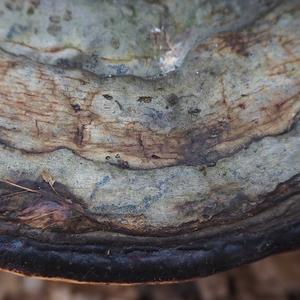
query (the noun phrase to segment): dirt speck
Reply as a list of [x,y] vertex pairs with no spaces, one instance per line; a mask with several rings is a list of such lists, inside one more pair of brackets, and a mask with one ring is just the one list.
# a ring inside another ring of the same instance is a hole
[[75,112],[77,112],[81,111],[81,108],[79,104],[71,104],[72,107]]
[[49,17],[50,22],[55,23],[60,23],[61,19],[61,17],[57,15],[54,15]]
[[108,94],[103,94],[103,97],[108,100],[112,100],[113,98],[114,97]]
[[174,106],[178,103],[179,99],[179,97],[175,94],[170,94],[167,98],[166,100],[169,106]]
[[68,21],[72,20],[72,12],[70,10],[66,10],[63,17],[64,21]]
[[137,101],[139,102],[148,103],[152,102],[153,97],[149,96],[140,96]]
[[189,114],[193,116],[197,116],[201,111],[201,109],[197,108],[190,108],[188,111]]

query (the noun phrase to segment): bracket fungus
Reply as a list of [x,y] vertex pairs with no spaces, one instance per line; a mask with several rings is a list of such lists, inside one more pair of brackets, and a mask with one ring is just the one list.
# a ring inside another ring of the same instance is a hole
[[74,0],[0,0],[0,268],[28,275],[84,282],[105,282],[128,283],[181,280],[199,276],[205,276],[265,257],[275,253],[300,247],[300,0],[251,0],[187,0],[136,0],[96,1]]

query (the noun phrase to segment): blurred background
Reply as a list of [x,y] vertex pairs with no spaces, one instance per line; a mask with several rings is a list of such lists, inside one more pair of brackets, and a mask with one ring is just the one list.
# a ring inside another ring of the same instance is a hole
[[0,271],[0,300],[93,300],[169,300],[255,300],[300,300],[300,251],[296,251],[271,257],[258,262],[205,278],[182,283],[155,285],[122,286],[114,285],[92,285],[74,284],[58,282],[44,281],[39,279],[27,278]]

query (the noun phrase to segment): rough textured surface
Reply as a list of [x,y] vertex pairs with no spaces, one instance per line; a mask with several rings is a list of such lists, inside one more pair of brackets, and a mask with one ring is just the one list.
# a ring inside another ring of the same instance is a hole
[[[0,172],[1,186],[0,221],[2,267],[48,276],[64,276],[77,280],[102,281],[121,281],[166,280],[208,274],[276,252],[299,246],[300,144],[300,6],[299,0],[275,1],[0,1]],[[141,259],[134,260],[126,250],[141,243]],[[180,252],[177,248],[191,242],[196,249]],[[167,269],[159,272],[151,270],[152,262]],[[74,256],[59,244],[65,241],[69,243]],[[103,257],[110,248],[115,248],[111,259]],[[230,254],[233,258],[223,264],[219,259]],[[149,271],[143,278],[138,275],[144,267]],[[55,252],[56,246],[63,262],[58,263]],[[93,263],[98,269],[85,275]],[[102,275],[100,268],[107,264],[107,269]],[[103,249],[98,253],[90,244]],[[42,266],[56,262],[47,270]],[[20,260],[11,261],[17,253]],[[36,259],[28,262],[30,254]],[[66,264],[63,272],[57,269]],[[150,244],[158,248],[148,250]],[[71,261],[79,267],[70,267]]]
[[141,300],[145,299],[154,300],[162,300],[166,299],[179,300],[264,300],[268,299],[277,300],[298,300],[300,297],[300,288],[299,284],[300,274],[300,251],[291,252],[267,258],[258,262],[205,278],[201,278],[193,281],[168,284],[157,284],[130,286],[110,285],[72,284],[63,282],[49,281],[43,281],[39,279],[18,276],[4,272],[0,272],[0,299],[4,300],[8,299],[13,300],[54,300],[58,299],[71,300],[117,300]]

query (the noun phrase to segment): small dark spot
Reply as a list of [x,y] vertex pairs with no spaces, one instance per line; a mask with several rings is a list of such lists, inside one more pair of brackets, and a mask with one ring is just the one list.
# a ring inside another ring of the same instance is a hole
[[10,61],[8,64],[8,66],[10,69],[15,67],[19,64],[15,61]]
[[83,125],[79,127],[77,127],[74,138],[74,141],[77,146],[81,146],[83,141],[84,133],[84,125]]
[[188,113],[193,116],[197,116],[201,111],[201,109],[197,108],[192,109],[192,108],[188,110]]
[[78,104],[71,104],[72,107],[75,112],[79,112],[81,109],[80,105]]
[[86,85],[88,82],[81,79],[82,80],[79,80],[81,84],[82,85]]
[[33,7],[29,7],[27,11],[27,15],[31,15],[34,14],[34,10]]
[[245,103],[241,103],[238,105],[241,109],[245,109],[246,107]]
[[61,17],[56,15],[57,16],[50,16],[49,18],[50,22],[55,23],[60,23],[61,19]]
[[64,14],[63,20],[64,19],[65,21],[69,21],[72,20],[72,12],[70,10],[66,10]]
[[106,156],[105,158],[106,160],[110,160],[111,157],[110,156]]
[[177,104],[179,100],[179,97],[178,96],[174,94],[170,94],[167,98],[166,100],[169,106],[173,106]]
[[103,97],[108,100],[112,100],[113,98],[114,97],[108,94],[103,94]]
[[10,2],[6,2],[5,5],[5,7],[9,10],[13,10],[13,7],[11,3]]
[[210,167],[215,167],[216,166],[216,162],[210,161],[211,162],[207,162],[207,166]]
[[62,30],[62,27],[59,25],[56,24],[52,24],[48,26],[47,31],[50,35],[55,36]]
[[206,166],[202,166],[198,169],[203,173],[203,176],[207,176],[207,170]]
[[137,101],[139,102],[150,103],[152,101],[153,97],[147,96],[140,96]]
[[249,95],[245,94],[241,94],[241,97],[247,97]]
[[120,158],[120,154],[117,154],[116,153],[115,158],[119,159]]
[[114,49],[118,49],[120,46],[120,41],[118,39],[113,37],[111,40],[111,45]]
[[118,166],[123,169],[128,169],[129,167],[129,163],[126,161],[122,160],[118,160]]
[[150,157],[153,159],[160,159],[160,157],[154,154]]

